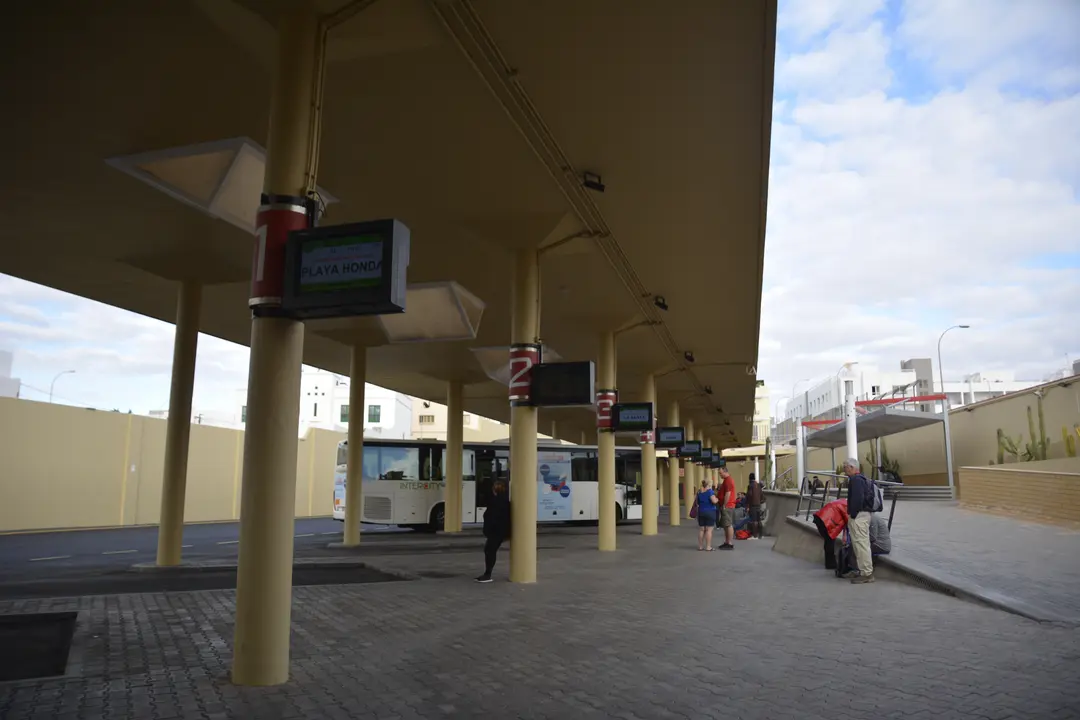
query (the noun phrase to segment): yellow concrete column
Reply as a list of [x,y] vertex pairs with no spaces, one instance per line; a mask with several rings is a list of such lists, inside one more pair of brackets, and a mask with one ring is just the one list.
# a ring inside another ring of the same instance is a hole
[[[698,485],[700,481],[697,474],[697,466],[693,460],[685,460],[684,465],[683,488],[684,506],[685,517],[689,518],[689,513],[692,508],[693,501]],[[685,424],[687,441],[697,440],[697,437],[695,433],[693,420],[689,419]]]
[[[602,551],[614,551],[616,547],[616,511],[615,488],[616,471],[615,454],[615,438],[612,432],[598,429],[598,514],[599,518],[598,539],[598,548]],[[616,372],[615,337],[613,332],[605,332],[600,335],[600,346],[597,367],[597,390],[616,390]]]
[[347,469],[345,495],[346,504],[343,541],[344,547],[355,547],[360,544],[363,509],[363,455],[365,408],[366,358],[367,347],[357,345],[352,348],[350,368],[348,441],[347,452]]
[[[511,407],[510,458],[512,525],[510,556],[510,581],[518,583],[536,583],[537,465],[537,408],[520,405]],[[512,302],[512,318],[511,343],[536,343],[538,339],[539,279],[537,256],[535,248],[524,248],[517,252]]]
[[[256,317],[252,322],[243,476],[232,679],[236,684],[265,686],[285,683],[289,677],[289,650],[300,381],[304,334],[304,323],[284,318]],[[321,59],[318,18],[310,3],[293,3],[278,27],[277,52],[264,181],[264,192],[281,195],[301,196],[306,193],[308,164],[313,130],[318,131],[314,122],[316,68]]]
[[156,562],[160,566],[176,566],[181,560],[192,401],[201,305],[201,285],[190,282],[182,282],[179,289],[176,320],[168,418],[167,423],[163,481],[160,510],[160,521]]
[[[675,457],[668,457],[668,485],[669,507],[669,525],[674,526],[679,526],[681,521],[680,501],[679,494],[679,459]],[[670,406],[668,424],[674,427],[678,427],[680,422],[678,403],[673,401]]]
[[[646,536],[656,535],[658,531],[657,525],[658,519],[657,466],[654,442],[642,443],[641,454],[642,482],[642,534]],[[643,400],[652,403],[654,407],[654,418],[656,414],[656,400],[655,377],[651,373],[645,377]]]
[[657,471],[659,498],[659,506],[663,507],[668,504],[667,480],[666,467],[664,461],[657,459]]
[[446,455],[444,461],[444,468],[446,480],[444,497],[445,511],[444,532],[456,533],[462,531],[463,465],[463,383],[451,381],[448,385],[447,400],[447,432]]

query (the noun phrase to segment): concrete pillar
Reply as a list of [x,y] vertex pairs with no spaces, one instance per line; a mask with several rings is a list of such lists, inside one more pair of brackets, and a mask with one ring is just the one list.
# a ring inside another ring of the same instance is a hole
[[445,508],[444,531],[454,533],[462,531],[463,465],[463,385],[459,382],[450,382],[448,386],[447,403],[447,430],[446,453],[444,464],[446,482],[444,498]]
[[805,453],[805,428],[800,420],[795,426],[796,440],[796,481],[800,494],[803,490],[803,482],[806,475],[806,469],[805,464],[806,460]]
[[[656,535],[658,531],[657,525],[658,519],[657,468],[654,438],[650,437],[652,441],[643,443],[641,450],[642,485],[642,534],[646,536]],[[654,418],[656,414],[656,400],[655,377],[651,373],[645,377],[643,400],[652,403],[654,407]]]
[[158,566],[176,566],[181,560],[192,401],[201,305],[201,285],[185,281],[179,287],[168,417],[167,422],[163,482],[160,509],[160,521],[156,562]]
[[[536,583],[537,470],[537,408],[517,404],[511,408],[510,454],[512,523],[510,581],[518,583]],[[512,301],[512,318],[511,343],[536,343],[538,338],[539,280],[537,257],[535,248],[524,248],[517,251]]]
[[352,349],[350,369],[348,443],[347,450],[347,470],[345,494],[346,505],[343,540],[343,547],[357,547],[360,543],[363,506],[363,455],[365,408],[366,358],[367,347],[355,345]]
[[[615,452],[615,438],[612,432],[598,428],[598,514],[599,518],[598,539],[598,548],[602,551],[614,551],[616,547],[616,513],[615,486],[616,473]],[[613,332],[601,333],[597,373],[597,390],[616,390],[616,372],[615,337]]]
[[657,471],[659,495],[659,504],[661,508],[669,504],[668,493],[668,481],[666,469],[667,468],[666,461],[662,460],[657,460],[658,467]]
[[845,383],[846,394],[845,397],[845,408],[847,457],[858,459],[857,421],[856,402],[853,387],[853,382],[849,380]]
[[[679,476],[680,460],[672,455],[668,460],[668,487],[669,521],[670,526],[679,526],[681,521],[680,500],[678,492],[680,480]],[[673,401],[670,406],[669,411],[668,426],[678,427],[680,422],[679,409],[678,403]]]
[[[698,481],[697,479],[696,464],[690,460],[686,460],[683,464],[684,471],[682,483],[683,487],[684,509],[685,517],[689,518],[689,513],[692,507],[692,499],[695,494],[695,489]],[[692,419],[685,422],[687,441],[697,440]]]
[[[240,538],[232,676],[236,684],[265,686],[285,683],[289,676],[289,651],[300,381],[304,334],[304,323],[284,318],[257,317],[252,320],[242,491]],[[306,193],[306,177],[313,130],[316,70],[319,57],[319,19],[312,6],[305,2],[293,4],[278,26],[276,67],[268,136],[264,191],[279,195],[302,196]]]
[[558,438],[557,422],[555,420],[551,420],[551,426],[550,435],[552,438],[557,440]]

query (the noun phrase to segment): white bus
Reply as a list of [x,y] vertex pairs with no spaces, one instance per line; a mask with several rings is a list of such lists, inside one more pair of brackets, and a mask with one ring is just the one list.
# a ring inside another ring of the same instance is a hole
[[[391,525],[432,532],[443,529],[445,477],[443,466],[445,442],[431,440],[369,440],[364,443],[362,482],[363,505],[361,523]],[[537,480],[538,490],[538,522],[598,521],[597,447],[539,442],[538,447]],[[486,444],[465,444],[463,450],[463,481],[462,520],[464,524],[481,522],[495,480],[503,480],[509,488],[509,446],[505,441]],[[616,519],[641,520],[640,493],[641,457],[639,448],[617,448],[616,453]],[[346,503],[345,495],[348,440],[338,445],[333,502],[333,518],[344,522]]]

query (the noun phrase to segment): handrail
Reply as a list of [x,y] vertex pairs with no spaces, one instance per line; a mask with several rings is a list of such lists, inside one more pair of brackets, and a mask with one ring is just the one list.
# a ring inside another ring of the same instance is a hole
[[[807,500],[804,520],[808,521],[815,502],[822,507],[829,502],[829,496],[832,490],[835,490],[835,499],[839,500],[841,496],[841,491],[846,489],[840,487],[839,483],[833,488],[831,478],[826,481],[819,499],[817,492],[811,488],[807,495],[806,487],[809,483],[808,478],[803,478],[804,487],[799,489],[799,500],[793,517],[797,518],[802,510],[802,500]],[[891,529],[895,513],[896,503],[900,496],[900,490],[908,486],[901,483],[879,480],[872,481],[882,488],[884,497],[892,500],[889,513],[888,528]],[[810,473],[820,475],[837,475],[834,473]]]

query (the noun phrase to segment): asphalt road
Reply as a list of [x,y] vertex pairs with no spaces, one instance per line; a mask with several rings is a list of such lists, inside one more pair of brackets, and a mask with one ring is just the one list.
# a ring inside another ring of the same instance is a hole
[[[158,527],[125,528],[0,535],[0,599],[235,588],[236,568],[183,568],[165,572],[135,572],[131,567],[155,562]],[[396,555],[477,553],[482,542],[479,526],[468,526],[461,535],[432,535],[390,526],[362,526],[365,539],[360,549],[350,551],[332,550],[328,545],[342,540],[342,524],[329,518],[297,519],[294,525],[294,556],[299,560],[321,557],[370,557]],[[236,561],[239,553],[239,522],[185,525],[183,539],[183,560],[195,563],[225,564]],[[318,567],[297,565],[293,572],[293,585],[341,584],[384,581],[398,579],[367,567]],[[544,536],[595,534],[595,526],[541,526],[537,533]]]
[[[126,528],[4,535],[0,536],[0,582],[84,571],[105,571],[111,569],[126,568],[138,563],[152,562],[156,559],[157,527]],[[186,559],[199,560],[236,558],[239,544],[239,523],[189,524],[184,527],[183,554]],[[323,547],[342,538],[342,524],[329,518],[297,519],[294,528],[296,548],[298,552],[313,546]],[[363,531],[370,534],[401,533],[400,529],[383,526],[364,526]]]

